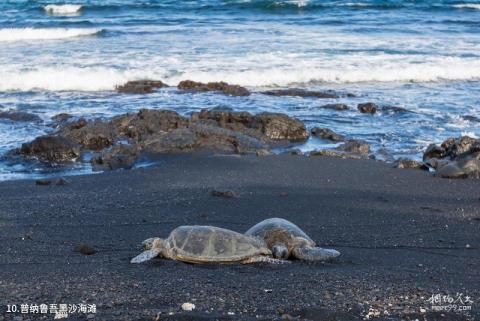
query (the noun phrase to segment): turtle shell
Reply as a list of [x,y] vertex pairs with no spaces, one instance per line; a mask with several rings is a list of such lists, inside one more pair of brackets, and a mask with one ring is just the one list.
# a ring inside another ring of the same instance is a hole
[[265,242],[259,238],[242,234],[226,229],[209,226],[180,226],[172,231],[166,242],[166,246],[174,259],[187,262],[196,263],[225,263],[241,261],[248,258],[259,255],[271,255],[271,251],[266,246]]
[[281,218],[270,218],[256,224],[244,234],[258,237],[264,239],[269,247],[270,248],[274,245],[280,243],[287,245],[287,247],[291,248],[299,246],[307,246],[314,247],[316,244],[305,232],[292,222]]

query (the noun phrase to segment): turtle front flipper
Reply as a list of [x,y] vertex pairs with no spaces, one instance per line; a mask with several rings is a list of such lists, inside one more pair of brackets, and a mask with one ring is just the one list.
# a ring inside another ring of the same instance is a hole
[[334,259],[340,255],[340,252],[333,249],[326,249],[318,247],[301,247],[293,249],[293,256],[300,260],[313,261],[329,261]]
[[279,259],[277,259],[265,256],[255,256],[246,259],[242,261],[243,264],[260,263],[280,264],[287,264],[291,263],[290,261]]
[[150,249],[143,252],[132,259],[131,259],[130,263],[141,263],[152,259],[153,258],[158,256],[161,252],[161,250],[156,248],[152,248],[154,249]]

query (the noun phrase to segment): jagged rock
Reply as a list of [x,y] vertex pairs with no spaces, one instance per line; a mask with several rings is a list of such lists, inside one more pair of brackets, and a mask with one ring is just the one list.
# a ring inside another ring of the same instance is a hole
[[189,80],[183,80],[178,85],[178,89],[190,91],[208,92],[209,91],[218,91],[231,96],[247,96],[251,94],[246,88],[236,85],[231,85],[225,82],[212,82],[206,83],[197,82]]
[[476,152],[480,152],[480,140],[467,136],[462,136],[458,138],[450,138],[443,142],[441,146],[446,152],[446,156],[451,158],[455,158],[471,154]]
[[135,81],[129,81],[123,85],[116,87],[116,91],[120,93],[137,94],[144,94],[153,93],[155,89],[166,87],[169,86],[161,81],[145,80],[137,80]]
[[129,114],[116,117],[112,120],[113,127],[118,134],[124,135],[137,142],[141,142],[147,139],[152,135],[160,133],[165,133],[180,128],[186,128],[188,124],[188,120],[176,112],[167,110],[162,110],[142,109],[137,114],[131,115]]
[[303,122],[283,114],[275,113],[259,113],[254,118],[254,123],[252,127],[258,129],[271,140],[287,140],[292,142],[297,141],[303,141],[307,139],[309,135]]
[[324,98],[329,99],[334,98],[338,98],[338,97],[335,93],[331,92],[311,91],[298,88],[290,88],[292,89],[287,89],[271,90],[262,92],[262,94],[274,96],[294,96],[301,97]]
[[462,159],[457,161],[452,161],[445,165],[444,165],[437,169],[436,176],[444,178],[469,178],[480,179],[480,159]]
[[65,122],[73,117],[73,116],[67,113],[60,113],[53,116],[51,119],[56,122],[59,123]]
[[432,144],[428,146],[423,156],[424,162],[436,170],[436,175],[445,178],[480,178],[480,139],[476,139],[468,136],[462,136],[457,138],[450,138],[446,140],[439,146]]
[[331,130],[327,128],[323,128],[315,127],[311,129],[311,134],[314,136],[333,141],[344,141],[345,137],[336,133]]
[[80,146],[73,140],[65,137],[57,136],[41,136],[32,141],[33,142],[23,144],[18,153],[26,156],[35,157],[44,162],[54,162],[52,163],[75,161],[80,155]]
[[395,168],[406,169],[417,169],[428,170],[428,167],[423,163],[415,160],[404,158],[400,158],[395,161],[393,165]]
[[205,120],[213,120],[221,127],[241,132],[247,135],[261,139],[265,139],[277,141],[279,140],[298,141],[302,141],[308,138],[308,133],[303,123],[295,119],[282,114],[274,113],[261,113],[254,116],[247,112],[234,112],[220,111],[202,110],[201,112],[192,114],[192,121]]
[[25,112],[12,110],[7,110],[9,111],[0,111],[0,119],[7,119],[11,121],[22,122],[33,122],[37,123],[42,122],[42,120],[39,116]]
[[368,103],[358,104],[357,108],[361,113],[365,113],[374,114],[377,112],[378,108],[379,107],[375,104],[370,102]]
[[60,131],[62,136],[73,140],[85,149],[99,151],[114,144],[117,134],[110,122],[100,120],[88,121],[83,118],[79,120],[63,127]]
[[114,146],[110,149],[105,151],[99,156],[92,158],[91,162],[95,170],[114,170],[122,168],[126,169],[131,168],[137,159],[138,155],[138,151],[136,147],[122,144]]
[[402,107],[394,106],[382,106],[381,110],[384,112],[397,113],[405,113],[410,112],[410,111]]
[[338,104],[328,104],[320,106],[320,108],[336,110],[340,111],[343,110],[347,110],[349,109],[348,105],[344,104],[336,103]]
[[353,153],[366,155],[368,154],[370,150],[370,146],[366,143],[362,141],[356,140],[350,140],[336,148],[337,150],[349,153]]

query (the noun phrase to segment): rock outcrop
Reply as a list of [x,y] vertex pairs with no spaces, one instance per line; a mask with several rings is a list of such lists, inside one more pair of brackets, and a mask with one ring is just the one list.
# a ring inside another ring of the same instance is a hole
[[232,85],[225,82],[213,82],[205,83],[197,82],[189,80],[183,80],[178,85],[178,89],[189,91],[198,92],[204,92],[215,91],[220,92],[226,95],[235,96],[247,96],[251,94],[246,88],[236,85]]
[[108,120],[99,119],[89,120],[82,118],[74,121],[62,123],[55,134],[40,137],[16,150],[16,154],[37,158],[43,162],[60,162],[76,160],[80,158],[82,151],[94,152],[91,162],[95,169],[130,168],[142,154],[182,153],[203,150],[230,153],[249,153],[266,155],[272,146],[286,142],[305,141],[309,135],[303,123],[286,115],[273,113],[262,113],[255,115],[249,113],[217,110],[203,110],[194,114],[187,118],[173,111],[142,109],[138,113],[121,115]]
[[26,143],[15,153],[30,157],[34,157],[43,162],[59,163],[64,162],[69,162],[77,160],[80,156],[81,150],[80,146],[73,140],[62,136],[41,136],[29,143]]
[[393,165],[395,168],[404,169],[415,169],[428,170],[428,166],[427,166],[423,163],[418,161],[406,158],[400,158],[396,160],[395,161]]
[[116,91],[120,93],[135,94],[147,94],[152,93],[159,88],[167,87],[169,86],[161,81],[149,80],[138,80],[134,81],[129,81],[123,85],[116,87]]
[[11,121],[20,122],[33,122],[37,123],[42,122],[42,119],[38,116],[37,115],[25,112],[12,110],[7,110],[9,111],[0,111],[0,119],[6,119]]
[[372,115],[376,113],[379,107],[375,104],[370,102],[368,103],[366,103],[358,104],[357,109],[362,113],[367,113],[372,114]]
[[357,140],[349,140],[332,150],[324,150],[312,151],[309,156],[326,156],[343,158],[356,159],[367,159],[370,150],[370,146],[365,142]]
[[480,178],[480,139],[476,139],[468,136],[462,136],[457,138],[450,138],[444,141],[440,146],[433,144],[427,147],[426,151],[424,152],[423,159],[426,164],[436,170],[436,175],[445,178]]
[[311,129],[311,134],[314,136],[333,141],[337,142],[340,141],[344,141],[345,137],[336,133],[329,129],[327,128],[323,128],[315,127]]
[[340,111],[347,110],[349,109],[348,105],[344,104],[338,103],[336,104],[328,104],[320,106],[320,108],[327,109],[337,110]]

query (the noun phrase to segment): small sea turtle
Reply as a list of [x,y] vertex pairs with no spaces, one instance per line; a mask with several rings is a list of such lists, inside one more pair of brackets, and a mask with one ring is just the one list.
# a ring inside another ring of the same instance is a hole
[[283,261],[271,258],[272,253],[267,247],[265,242],[261,239],[253,236],[249,236],[226,229],[210,226],[180,226],[173,230],[167,239],[155,238],[149,238],[142,243],[145,251],[140,254],[131,260],[131,263],[140,263],[151,259],[158,256],[170,259],[193,263],[254,263],[258,262],[279,263]]
[[265,240],[269,249],[271,249],[274,258],[281,259],[295,258],[310,261],[325,261],[330,260],[339,256],[341,253],[333,249],[326,249],[317,247],[315,242],[302,230],[295,224],[287,220],[280,218],[269,218],[255,225],[246,232],[246,235],[259,237]]

